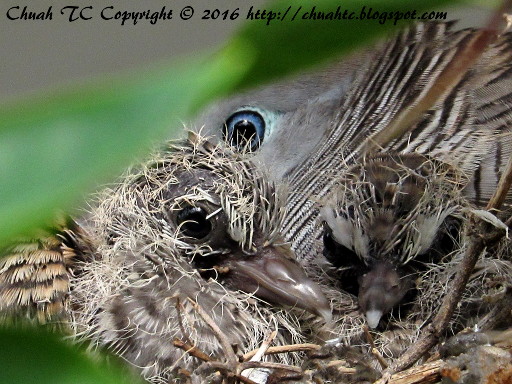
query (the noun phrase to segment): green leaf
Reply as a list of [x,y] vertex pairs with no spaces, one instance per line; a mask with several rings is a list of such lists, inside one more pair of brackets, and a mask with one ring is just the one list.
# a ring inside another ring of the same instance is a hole
[[62,341],[54,334],[47,333],[40,330],[38,332],[26,330],[10,330],[0,329],[0,360],[2,364],[0,371],[0,383],[39,384],[117,384],[141,383],[142,381],[118,365],[116,359],[108,364],[91,359],[87,354],[76,347]]
[[463,0],[463,4],[468,6],[479,7],[483,9],[491,10],[494,9],[498,9],[504,2],[501,0]]

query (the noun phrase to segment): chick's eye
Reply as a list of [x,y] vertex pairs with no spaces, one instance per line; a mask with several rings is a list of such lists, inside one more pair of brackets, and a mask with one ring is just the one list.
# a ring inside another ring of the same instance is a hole
[[240,150],[246,148],[246,147],[252,151],[257,150],[263,141],[266,127],[265,121],[262,115],[256,111],[248,110],[244,110],[233,113],[226,121],[224,129],[224,140],[233,146]]
[[178,212],[176,220],[182,234],[188,237],[194,238],[198,240],[202,239],[209,235],[212,230],[212,222],[207,218],[208,214],[203,208],[188,206]]

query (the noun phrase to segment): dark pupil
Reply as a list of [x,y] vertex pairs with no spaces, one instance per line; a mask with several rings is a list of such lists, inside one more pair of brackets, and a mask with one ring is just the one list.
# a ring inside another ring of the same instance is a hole
[[224,139],[232,146],[242,150],[247,148],[253,151],[258,149],[262,142],[265,134],[265,121],[261,114],[257,112],[249,110],[237,111],[229,117],[226,122],[224,128]]
[[239,148],[245,146],[247,142],[252,141],[250,146],[252,150],[259,145],[259,140],[257,136],[256,128],[253,123],[249,121],[244,119],[236,123],[233,128],[233,132],[230,138],[230,144]]
[[210,220],[206,219],[207,215],[203,209],[199,207],[186,207],[179,212],[177,216],[177,223],[183,235],[197,239],[201,239],[205,237],[210,233],[212,229],[212,225]]

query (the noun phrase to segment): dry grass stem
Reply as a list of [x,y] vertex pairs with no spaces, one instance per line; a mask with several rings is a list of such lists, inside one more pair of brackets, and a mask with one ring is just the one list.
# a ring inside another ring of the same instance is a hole
[[184,351],[190,355],[199,359],[206,362],[212,361],[212,359],[206,354],[200,350],[196,347],[177,338],[173,340],[173,345],[178,348],[183,349]]
[[232,346],[228,341],[227,337],[214,321],[199,305],[199,304],[190,299],[189,299],[192,304],[195,311],[210,328],[217,338],[222,345],[224,354],[229,365],[234,368],[238,362],[238,360]]
[[375,346],[374,340],[371,334],[367,325],[363,325],[363,330],[368,341],[371,347],[371,352],[375,357],[378,361],[382,368],[385,369],[389,366],[385,359]]
[[[303,343],[305,344],[295,344],[280,346],[270,347],[265,351],[265,355],[269,355],[276,354],[296,352],[318,350],[322,347],[316,344]],[[247,353],[243,355],[243,362],[248,360],[257,353],[259,349],[257,349]]]

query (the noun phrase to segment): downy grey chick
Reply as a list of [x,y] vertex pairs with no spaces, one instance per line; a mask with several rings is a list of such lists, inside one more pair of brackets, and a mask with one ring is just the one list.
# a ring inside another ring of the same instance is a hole
[[[418,154],[388,154],[369,155],[361,163],[348,168],[339,179],[330,199],[325,200],[320,214],[324,224],[324,256],[306,265],[307,270],[317,275],[316,279],[325,287],[336,287],[338,294],[330,289],[325,290],[333,304],[336,327],[332,335],[352,344],[365,342],[362,327],[365,321],[372,328],[377,330],[375,344],[383,355],[396,358],[418,338],[421,327],[428,323],[436,313],[460,265],[469,242],[466,231],[468,213],[479,214],[462,194],[467,179],[456,168],[432,158]],[[452,319],[447,337],[466,327],[477,325],[512,288],[512,264],[509,240],[505,239],[495,247],[488,249],[478,261]],[[512,326],[510,317],[499,325]]]
[[381,154],[365,158],[362,163],[350,167],[340,178],[331,198],[326,201],[320,212],[324,225],[324,261],[317,259],[318,265],[336,269],[340,289],[357,296],[360,309],[371,328],[376,328],[382,316],[399,304],[410,289],[414,288],[414,281],[425,264],[438,262],[457,246],[464,202],[461,193],[464,178],[449,166],[418,154]]
[[[150,382],[174,382],[181,372],[192,372],[202,361],[172,344],[177,341],[196,348],[215,360],[227,360],[226,342],[244,352],[257,348],[270,330],[278,330],[277,344],[304,341],[299,319],[308,311],[328,319],[330,315],[329,305],[318,286],[306,277],[279,233],[285,211],[286,191],[268,180],[258,169],[229,150],[215,146],[196,135],[193,140],[170,146],[156,153],[144,164],[130,170],[113,186],[102,191],[91,201],[87,213],[55,234],[29,245],[18,245],[11,249],[11,255],[0,261],[0,307],[4,312],[26,310],[39,313],[41,318],[62,318],[79,340],[85,339],[97,346],[105,346],[138,368]],[[200,311],[206,313],[227,338],[224,344]]]

